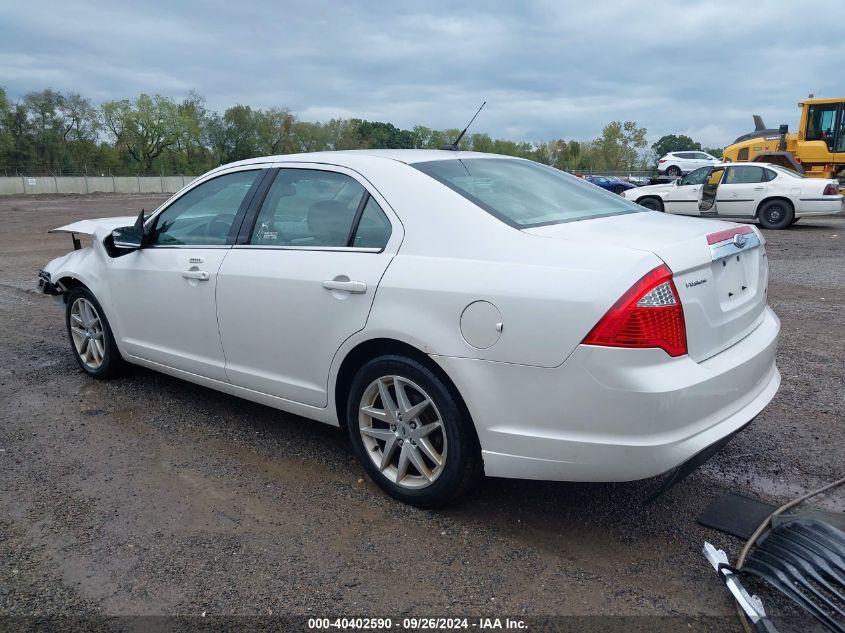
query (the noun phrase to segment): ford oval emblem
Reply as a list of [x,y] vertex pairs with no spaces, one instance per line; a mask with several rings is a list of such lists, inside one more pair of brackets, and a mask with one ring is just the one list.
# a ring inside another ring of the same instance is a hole
[[747,242],[747,238],[745,234],[736,234],[733,238],[733,244],[738,248],[744,248]]

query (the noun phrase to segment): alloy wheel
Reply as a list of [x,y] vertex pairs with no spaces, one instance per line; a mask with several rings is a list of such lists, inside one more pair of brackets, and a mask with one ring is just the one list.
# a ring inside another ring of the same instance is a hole
[[70,330],[73,343],[78,356],[82,362],[89,370],[96,371],[102,366],[105,356],[105,346],[103,325],[99,313],[93,304],[87,298],[79,297],[73,302],[70,312]]
[[443,471],[447,456],[447,439],[443,421],[437,408],[430,396],[419,386],[406,378],[390,374],[374,380],[364,391],[359,407],[359,431],[367,453],[382,475],[395,484],[406,488],[419,489],[431,485]]

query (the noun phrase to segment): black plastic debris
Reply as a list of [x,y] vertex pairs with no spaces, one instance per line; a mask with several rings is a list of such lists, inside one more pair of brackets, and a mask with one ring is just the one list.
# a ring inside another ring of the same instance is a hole
[[800,519],[774,527],[759,543],[743,566],[742,571],[759,577],[796,603],[828,629],[837,633],[845,633],[845,533],[822,521]]
[[821,511],[809,508],[795,511],[795,513],[772,516],[776,509],[776,506],[748,496],[734,493],[727,493],[714,500],[697,519],[700,524],[732,535],[747,541],[763,521],[771,517],[771,522],[774,526],[800,519],[821,521],[841,530],[845,530],[845,513]]

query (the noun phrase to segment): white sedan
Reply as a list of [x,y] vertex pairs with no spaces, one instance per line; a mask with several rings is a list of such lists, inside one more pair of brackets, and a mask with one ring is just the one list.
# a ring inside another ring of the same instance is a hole
[[[48,263],[38,278],[41,290],[63,298],[71,349],[83,371],[96,378],[110,377],[127,361],[321,422],[344,427],[367,473],[388,493],[408,503],[428,506],[453,499],[482,475],[572,481],[624,481],[650,477],[678,468],[676,479],[748,424],[773,399],[781,380],[774,361],[780,323],[766,301],[768,269],[762,236],[752,227],[654,213],[570,175],[533,162],[501,156],[451,151],[368,150],[259,158],[223,166],[200,177],[147,217],[86,220],[55,230],[72,234],[77,249]],[[82,249],[77,234],[93,235],[91,245]]]
[[836,214],[843,211],[845,203],[839,191],[838,181],[810,178],[786,168],[770,164],[728,164],[700,168],[668,184],[641,187],[623,192],[623,196],[653,210],[664,211],[668,213],[745,220],[758,220],[763,227],[770,229],[785,229],[803,216]]

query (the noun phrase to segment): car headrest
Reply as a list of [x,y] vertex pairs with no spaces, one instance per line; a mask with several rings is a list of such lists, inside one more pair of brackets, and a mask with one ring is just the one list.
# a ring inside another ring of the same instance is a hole
[[324,200],[312,204],[307,215],[307,226],[313,236],[321,245],[330,246],[345,246],[355,210],[351,210],[344,204],[334,200]]

